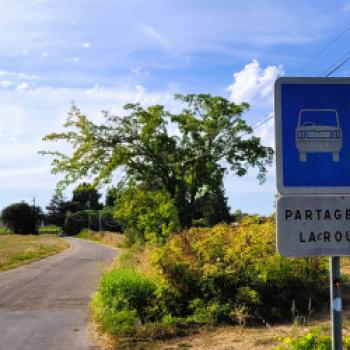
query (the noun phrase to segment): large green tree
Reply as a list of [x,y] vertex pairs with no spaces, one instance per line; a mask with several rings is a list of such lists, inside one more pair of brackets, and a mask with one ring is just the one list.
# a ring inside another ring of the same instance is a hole
[[76,202],[80,203],[84,210],[85,209],[91,209],[98,210],[102,208],[101,204],[99,202],[101,195],[94,186],[85,182],[83,182],[83,183],[77,186],[73,191],[73,193],[72,202]]
[[161,105],[153,105],[145,108],[138,104],[128,104],[124,106],[126,114],[122,116],[116,116],[104,111],[106,122],[100,125],[94,123],[81,113],[79,108],[73,104],[64,126],[67,131],[46,135],[43,140],[50,141],[65,140],[73,146],[73,155],[67,155],[59,152],[43,151],[42,154],[50,154],[54,156],[52,167],[53,173],[63,173],[64,177],[58,184],[59,190],[87,176],[92,176],[96,185],[110,182],[115,169],[124,169],[127,179],[146,184],[152,190],[166,190],[174,201],[178,210],[181,227],[189,227],[192,222],[196,198],[205,189],[211,193],[221,186],[225,171],[229,169],[239,177],[246,174],[249,166],[258,167],[258,179],[263,181],[268,167],[271,163],[273,152],[271,148],[263,146],[260,139],[252,134],[252,130],[241,116],[249,107],[248,103],[236,104],[222,97],[201,94],[179,95],[174,97],[185,106],[180,113],[170,113]]

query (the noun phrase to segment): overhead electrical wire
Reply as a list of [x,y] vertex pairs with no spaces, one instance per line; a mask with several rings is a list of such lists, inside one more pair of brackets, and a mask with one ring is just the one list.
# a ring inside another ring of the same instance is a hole
[[322,74],[326,77],[328,77],[331,75],[339,69],[350,60],[350,51],[349,51],[338,60],[330,67]]
[[297,75],[307,66],[317,58],[321,55],[330,47],[336,42],[350,29],[350,25],[349,25],[346,27],[335,37],[326,45],[315,54],[306,62],[301,66],[299,67]]
[[[312,62],[318,57],[322,54],[337,41],[350,29],[350,25],[346,27],[336,36],[329,42],[320,50],[313,56],[307,61],[299,67],[297,75],[308,65]],[[269,97],[269,95],[265,95],[265,96],[261,98],[258,102],[253,105],[252,105],[251,109],[255,108],[262,103],[265,99]],[[346,53],[342,58],[350,54],[350,52]],[[325,71],[327,71],[331,68],[329,68]],[[256,124],[260,124],[260,121],[259,123]],[[323,75],[323,74],[324,73],[320,74]],[[327,76],[329,75],[324,75]]]
[[2,193],[13,198],[30,199],[33,197],[29,195],[18,191],[13,188],[7,184],[2,180],[0,180],[0,186],[1,184],[0,190]]
[[[347,63],[350,59],[350,51],[348,51],[348,52],[338,59],[324,71],[320,74],[320,75],[324,77],[328,77],[334,73]],[[323,48],[319,53],[319,54],[314,56],[315,59],[317,57],[328,48],[337,40],[347,31],[350,29],[349,25],[343,32],[336,37],[336,40],[334,40]],[[256,128],[257,128],[266,123],[274,117],[274,115],[272,114],[257,123],[251,128],[253,132]],[[240,136],[243,136],[247,134],[248,133],[245,133]],[[260,100],[259,103],[261,102]]]

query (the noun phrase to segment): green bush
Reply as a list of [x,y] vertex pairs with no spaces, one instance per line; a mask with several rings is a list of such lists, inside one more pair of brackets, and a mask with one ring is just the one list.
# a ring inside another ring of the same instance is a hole
[[102,276],[99,288],[94,298],[93,304],[93,315],[101,322],[104,329],[112,333],[123,333],[131,331],[133,326],[144,323],[149,320],[152,308],[154,308],[156,295],[155,296],[156,285],[152,280],[130,269],[112,270]]
[[260,323],[292,319],[291,308],[293,303],[300,314],[307,315],[311,298],[312,308],[320,308],[327,301],[328,271],[326,259],[319,258],[307,259],[287,259],[282,257],[276,252],[275,239],[275,227],[274,220],[270,219],[259,222],[258,218],[245,218],[242,224],[235,228],[224,225],[218,225],[213,228],[197,228],[172,236],[164,246],[157,249],[155,255],[155,261],[167,283],[178,291],[183,302],[187,301],[188,305],[184,310],[182,317],[191,317],[197,315],[201,315],[203,310],[212,310],[213,317],[211,322],[245,323],[249,322]]
[[[294,338],[288,337],[283,340],[282,344],[277,346],[273,350],[332,350],[332,344],[331,337],[323,335],[319,328],[314,328],[309,333],[304,336],[299,336]],[[343,337],[343,350],[350,350],[350,337]]]
[[84,211],[80,211],[75,213],[68,212],[65,219],[64,226],[64,233],[65,233],[69,235],[74,235],[78,234],[81,230],[88,227],[88,221],[89,221],[87,213]]
[[[181,334],[200,325],[215,325],[219,323],[239,324],[244,325],[251,323],[260,324],[267,322],[293,320],[292,305],[299,315],[306,315],[310,310],[310,298],[312,309],[320,307],[328,300],[328,279],[327,260],[322,258],[308,259],[286,259],[276,253],[275,240],[275,225],[273,219],[262,219],[247,217],[238,228],[220,224],[212,228],[196,228],[171,236],[163,246],[147,246],[143,251],[139,249],[133,253],[132,249],[118,261],[122,267],[104,275],[93,303],[93,315],[108,332],[129,334],[146,337],[147,333],[153,338]],[[149,269],[151,278],[130,269],[138,263]]]
[[67,234],[72,235],[78,234],[82,229],[89,228],[93,231],[104,231],[102,230],[111,231],[116,231],[120,230],[120,226],[113,217],[110,208],[99,211],[97,210],[86,210],[75,212],[76,213],[69,212],[66,216],[64,224],[64,229]]
[[19,203],[15,203],[8,206],[2,210],[1,215],[2,222],[12,231],[17,234],[37,234],[37,228],[36,226],[34,209],[25,202],[21,202]]
[[114,211],[115,211],[113,207],[105,207],[100,211],[101,219],[101,230],[106,231],[119,232],[123,232],[122,227],[114,217]]
[[131,243],[139,239],[149,241],[158,244],[164,243],[169,236],[179,228],[179,224],[178,213],[174,203],[169,194],[165,191],[149,191],[135,185],[130,184],[121,194],[116,203],[114,216],[117,221],[121,223],[124,230],[127,234]]

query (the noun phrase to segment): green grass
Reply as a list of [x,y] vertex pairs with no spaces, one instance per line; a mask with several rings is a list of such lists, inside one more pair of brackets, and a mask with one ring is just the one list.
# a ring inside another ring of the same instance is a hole
[[[48,226],[38,227],[38,230],[40,234],[58,234],[62,233],[62,229],[60,227],[52,225],[50,225]],[[0,227],[0,235],[7,235],[13,233],[6,227]]]
[[0,235],[5,235],[6,233],[6,235],[11,233],[9,229],[6,227],[2,227],[4,226],[0,227]]
[[23,265],[63,251],[69,247],[69,245],[64,239],[51,235],[21,235],[9,234],[5,235],[3,233],[0,237],[0,271],[3,271]]
[[40,234],[44,234],[42,233],[49,234],[59,234],[63,232],[61,227],[60,227],[53,225],[48,225],[50,226],[39,227],[38,230]]

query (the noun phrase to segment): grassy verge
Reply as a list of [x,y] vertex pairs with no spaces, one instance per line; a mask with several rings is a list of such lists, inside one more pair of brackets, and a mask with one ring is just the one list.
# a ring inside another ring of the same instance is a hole
[[57,226],[51,225],[49,226],[47,226],[39,227],[38,230],[40,234],[59,234],[63,233],[62,228]]
[[111,246],[116,248],[120,248],[124,247],[125,236],[122,234],[113,232],[105,231],[97,232],[90,230],[86,229],[82,231],[76,236],[76,237],[90,240]]
[[[225,225],[218,225],[212,228],[193,229],[174,235],[163,246],[145,245],[133,246],[120,255],[111,270],[105,273],[101,279],[99,288],[92,301],[92,317],[102,331],[109,334],[119,347],[126,346],[137,350],[139,345],[150,350],[145,344],[152,340],[157,341],[192,334],[196,331],[230,324],[232,329],[241,329],[237,326],[261,326],[256,329],[265,329],[278,322],[287,322],[297,317],[306,320],[310,318],[312,312],[321,311],[328,299],[327,294],[328,278],[326,260],[284,259],[277,254],[274,244],[275,227],[272,220],[259,221],[254,218],[248,219],[238,227],[233,228]],[[315,285],[324,287],[315,289]]]
[[0,271],[3,271],[23,265],[43,258],[63,251],[69,247],[69,245],[64,239],[51,235],[19,235],[9,234],[0,236]]
[[6,235],[11,233],[9,229],[7,227],[1,226],[0,229],[0,235]]

